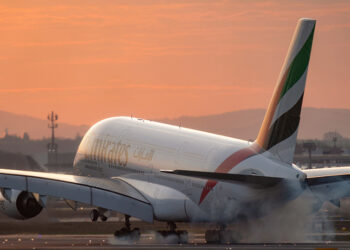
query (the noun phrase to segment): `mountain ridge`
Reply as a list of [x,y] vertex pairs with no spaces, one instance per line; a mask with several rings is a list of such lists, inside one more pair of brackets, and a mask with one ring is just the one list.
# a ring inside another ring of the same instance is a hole
[[[193,117],[195,116],[183,116],[173,119],[160,119],[159,121],[175,125],[197,129],[209,132],[246,140],[254,140],[258,134],[266,109],[246,109],[244,110],[240,110],[218,114]],[[342,136],[350,138],[350,109],[324,108],[304,107],[301,112],[301,117],[298,136],[298,139],[322,139],[325,132],[335,131],[341,134]]]
[[[0,110],[0,135],[4,133],[7,128],[9,135],[23,136],[24,133],[28,133],[31,139],[40,139],[44,137],[51,137],[51,132],[48,128],[48,121],[43,119],[33,117],[28,115],[22,114],[17,114]],[[67,138],[73,138],[78,135],[83,136],[90,126],[86,125],[75,125],[64,123],[58,122],[58,129],[54,130],[57,137]]]
[[[182,116],[172,119],[165,118],[161,119],[152,119],[152,120],[204,131],[247,140],[254,140],[257,135],[265,113],[265,109],[247,109],[203,116]],[[298,139],[322,139],[325,132],[336,131],[345,137],[350,138],[350,109],[320,108],[306,107],[302,109],[300,126],[299,130]],[[36,118],[26,115],[16,114],[4,111],[0,111],[0,132],[9,129],[9,134],[14,134],[21,137],[26,131],[32,139],[40,139],[44,137],[50,137],[50,131],[48,128],[48,121],[43,119]],[[57,137],[69,138],[73,138],[78,135],[83,136],[90,126],[88,125],[75,125],[58,122],[59,126],[56,132]]]

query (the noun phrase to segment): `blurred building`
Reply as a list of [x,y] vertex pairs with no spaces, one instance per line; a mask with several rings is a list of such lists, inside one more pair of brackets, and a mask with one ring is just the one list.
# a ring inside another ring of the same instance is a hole
[[77,152],[67,152],[65,153],[57,153],[57,157],[56,159],[50,158],[48,158],[47,164],[45,164],[46,169],[47,167],[48,172],[63,173],[72,173],[73,171],[73,165],[75,154]]
[[7,152],[0,151],[0,168],[10,169],[19,170],[40,171],[45,171],[45,167],[44,169],[33,157],[19,153],[15,153]]

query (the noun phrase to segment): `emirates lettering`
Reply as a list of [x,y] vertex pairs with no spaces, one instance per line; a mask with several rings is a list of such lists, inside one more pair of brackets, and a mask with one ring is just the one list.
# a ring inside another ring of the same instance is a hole
[[113,165],[117,165],[125,167],[127,165],[128,161],[128,153],[130,146],[131,145],[123,143],[120,141],[116,142],[107,136],[104,138],[95,138],[92,143],[90,152],[89,157],[90,160],[100,161],[101,162]]

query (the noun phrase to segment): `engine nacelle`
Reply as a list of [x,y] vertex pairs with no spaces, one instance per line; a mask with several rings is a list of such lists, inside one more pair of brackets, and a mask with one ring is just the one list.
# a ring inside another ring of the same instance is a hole
[[0,211],[12,218],[17,219],[28,219],[36,216],[42,211],[42,207],[33,194],[25,191],[13,190],[1,190],[0,195]]

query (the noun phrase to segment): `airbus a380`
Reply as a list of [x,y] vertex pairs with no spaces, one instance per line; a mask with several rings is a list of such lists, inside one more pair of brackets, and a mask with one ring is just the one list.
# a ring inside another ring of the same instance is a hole
[[137,239],[140,234],[139,229],[131,227],[129,217],[134,217],[150,223],[155,220],[167,222],[170,228],[162,234],[175,234],[181,239],[186,239],[186,232],[176,230],[175,222],[208,222],[221,226],[216,230],[207,230],[206,241],[236,241],[231,231],[225,229],[226,225],[243,217],[249,219],[264,216],[274,208],[283,206],[305,193],[310,193],[317,205],[327,201],[335,201],[350,194],[348,178],[350,167],[310,170],[302,170],[292,163],[296,142],[306,79],[315,27],[315,20],[303,18],[299,20],[275,89],[256,140],[251,142],[166,124],[129,117],[114,117],[103,120],[92,126],[84,136],[77,151],[74,163],[74,175],[0,169],[0,184],[2,197],[1,208],[4,213],[12,217],[22,219],[34,217],[39,214],[46,203],[47,196],[60,197],[67,200],[88,204],[97,208],[92,213],[92,219],[106,219],[106,211],[112,210],[125,214],[125,227],[117,231],[115,235]]

